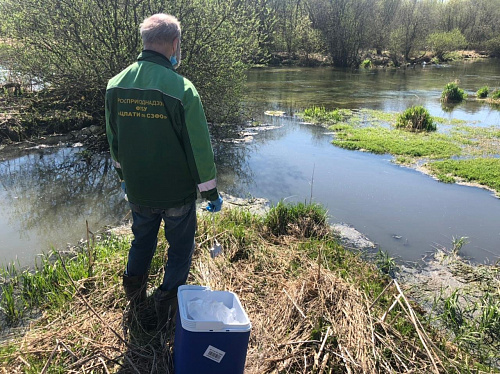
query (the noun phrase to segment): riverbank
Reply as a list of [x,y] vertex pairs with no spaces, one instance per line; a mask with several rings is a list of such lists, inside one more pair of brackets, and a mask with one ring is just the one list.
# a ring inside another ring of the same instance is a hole
[[[344,247],[370,242],[351,230],[349,235],[342,235],[343,245],[327,225],[325,212],[320,206],[290,206],[281,204],[269,210],[264,200],[248,201],[226,197],[228,203],[221,214],[215,216],[217,238],[224,249],[222,256],[211,259],[209,253],[213,232],[211,218],[207,213],[200,213],[193,266],[188,283],[207,285],[213,289],[228,290],[237,293],[252,322],[252,329],[246,364],[246,373],[303,372],[404,373],[412,370],[416,372],[455,373],[477,369],[478,373],[492,373],[496,370],[483,365],[464,347],[451,341],[430,323],[428,314],[416,304],[407,300],[405,288],[393,281],[374,265],[362,260],[359,253]],[[124,265],[130,236],[126,227],[95,236],[73,256],[58,257],[38,267],[36,272],[13,272],[11,280],[3,285],[5,295],[6,284],[17,290],[17,305],[25,314],[36,310],[40,317],[19,329],[19,335],[13,329],[0,346],[0,367],[10,373],[66,370],[109,373],[148,372],[156,370],[166,373],[172,372],[172,336],[159,336],[156,332],[134,329],[124,323],[123,314],[126,304],[121,288],[120,270]],[[151,266],[150,291],[162,278],[163,252],[159,250]],[[21,295],[32,295],[28,304],[23,304]],[[165,248],[165,239],[160,238],[159,248]],[[3,296],[2,311],[9,310]],[[395,296],[400,303],[393,303]]]
[[[438,59],[436,55],[431,51],[416,53],[416,56],[407,60],[401,55],[397,56],[388,51],[382,51],[378,53],[374,50],[364,50],[359,54],[360,68],[405,68],[417,65],[427,65],[447,63],[452,61],[484,59],[493,57],[487,51],[471,50],[459,50],[447,53],[443,55],[442,59]],[[271,54],[269,65],[274,67],[281,66],[300,66],[304,67],[335,66],[330,56],[317,53],[307,54],[279,52],[275,52]]]

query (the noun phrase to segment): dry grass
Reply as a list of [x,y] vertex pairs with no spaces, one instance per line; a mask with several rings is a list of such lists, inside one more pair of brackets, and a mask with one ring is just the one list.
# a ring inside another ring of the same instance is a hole
[[[353,276],[341,277],[339,270],[332,267],[321,241],[317,241],[315,249],[321,261],[304,251],[303,245],[311,240],[301,237],[299,229],[295,228],[296,235],[274,237],[248,222],[245,234],[235,235],[231,228],[220,229],[219,239],[224,249],[224,255],[211,259],[207,250],[210,245],[210,221],[201,219],[199,223],[199,235],[197,242],[202,244],[195,253],[189,283],[205,284],[213,289],[233,291],[237,294],[250,318],[252,325],[245,372],[249,374],[278,373],[430,373],[458,372],[450,361],[429,339],[410,305],[396,284],[389,285],[377,301],[359,288],[359,280],[363,275],[372,276],[370,266],[351,256]],[[165,336],[156,335],[134,328],[124,329],[123,312],[126,302],[117,276],[123,265],[123,258],[118,257],[101,264],[99,276],[67,287],[77,294],[73,303],[56,315],[46,313],[21,336],[12,338],[17,348],[0,354],[0,371],[7,373],[39,372],[44,373],[172,373],[172,361],[173,335]],[[394,325],[403,318],[413,330],[409,335],[402,334]],[[390,312],[381,308],[381,300],[389,298],[395,301]],[[151,284],[159,282],[162,273],[153,274]]]

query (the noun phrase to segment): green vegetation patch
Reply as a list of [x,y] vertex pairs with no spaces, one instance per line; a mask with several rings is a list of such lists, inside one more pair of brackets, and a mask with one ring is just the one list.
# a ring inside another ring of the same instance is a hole
[[429,113],[424,107],[420,106],[414,106],[407,109],[401,114],[399,115],[396,123],[396,127],[412,131],[436,131],[436,126],[432,118]]
[[500,128],[495,126],[487,127],[461,126],[457,126],[451,129],[450,134],[455,141],[463,146],[463,155],[484,157],[489,156],[495,157],[500,155],[500,149],[499,145],[500,139]]
[[324,107],[313,106],[312,108],[306,108],[303,112],[298,114],[299,117],[306,121],[327,126],[343,121],[348,118],[352,116],[352,111],[346,109],[342,109],[328,110]]
[[332,143],[343,148],[354,150],[363,150],[380,154],[389,153],[395,155],[403,155],[415,157],[445,158],[461,154],[461,147],[444,134],[428,133],[413,133],[401,130],[391,130],[380,127],[358,128],[353,128],[337,133],[336,138]]
[[443,91],[441,96],[441,100],[446,103],[451,102],[460,102],[466,99],[467,95],[463,89],[459,88],[458,84],[455,82],[449,82],[445,87]]
[[426,165],[441,181],[449,182],[451,178],[455,179],[454,177],[473,183],[478,183],[486,186],[494,190],[500,195],[500,158],[474,158],[476,159],[458,160],[446,160],[433,162]]
[[488,86],[484,86],[477,91],[476,96],[479,98],[486,98],[488,96],[489,92],[489,88]]

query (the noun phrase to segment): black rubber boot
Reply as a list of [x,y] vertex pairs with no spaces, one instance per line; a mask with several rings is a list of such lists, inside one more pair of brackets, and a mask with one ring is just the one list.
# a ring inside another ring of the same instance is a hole
[[125,274],[123,276],[123,286],[125,291],[126,297],[130,304],[130,309],[136,309],[140,305],[146,300],[146,294],[148,275],[136,276],[129,276]]
[[154,294],[154,300],[157,319],[157,327],[158,331],[166,331],[173,328],[175,325],[175,318],[177,311],[178,307],[177,296],[177,289],[166,291],[161,290],[159,287]]
[[125,313],[125,323],[128,329],[143,331],[152,331],[156,326],[156,319],[152,305],[148,303],[146,291],[147,291],[147,287],[148,275],[140,276],[128,276],[124,274],[123,277],[123,285],[128,303],[129,301],[128,307]]

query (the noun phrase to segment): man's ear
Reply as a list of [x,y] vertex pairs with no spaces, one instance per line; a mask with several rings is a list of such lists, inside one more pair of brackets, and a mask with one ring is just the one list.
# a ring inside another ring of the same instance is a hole
[[173,40],[172,44],[172,48],[173,46],[174,51],[177,51],[179,42],[179,38],[177,37]]

